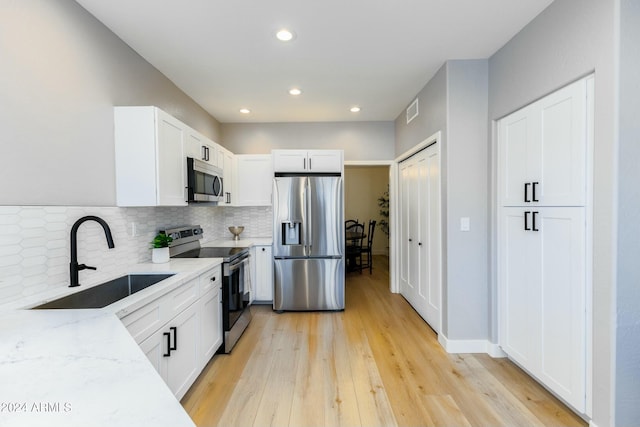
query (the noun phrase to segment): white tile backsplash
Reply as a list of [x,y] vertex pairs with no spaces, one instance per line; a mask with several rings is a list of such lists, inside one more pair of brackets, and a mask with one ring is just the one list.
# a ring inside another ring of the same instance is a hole
[[[108,249],[102,227],[93,221],[83,222],[78,231],[78,262],[97,267],[96,271],[86,270],[80,271],[80,283],[93,284],[127,271],[135,264],[151,261],[150,243],[158,229],[183,225],[199,224],[204,228],[205,241],[231,238],[227,227],[233,225],[245,225],[242,237],[270,237],[272,233],[272,209],[268,207],[207,207],[203,206],[142,208],[37,206],[0,206],[0,305],[45,292],[68,286],[69,276],[70,229],[77,219],[87,215],[99,216],[107,222],[112,232],[115,248]],[[134,227],[136,235],[132,235]]]

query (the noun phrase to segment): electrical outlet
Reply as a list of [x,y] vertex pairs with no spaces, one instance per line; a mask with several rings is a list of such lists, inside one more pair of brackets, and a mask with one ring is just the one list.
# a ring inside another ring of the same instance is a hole
[[131,222],[130,225],[130,236],[133,237],[137,237],[138,235],[138,227],[136,223],[135,222]]
[[471,231],[470,230],[470,218],[468,217],[461,217],[460,220],[460,231],[465,232]]

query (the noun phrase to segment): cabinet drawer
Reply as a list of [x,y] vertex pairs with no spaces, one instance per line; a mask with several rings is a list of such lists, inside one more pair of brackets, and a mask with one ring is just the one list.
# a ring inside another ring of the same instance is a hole
[[166,317],[162,315],[163,297],[153,302],[122,318],[121,321],[138,344],[147,338],[163,325]]
[[166,300],[162,303],[167,305],[167,320],[174,318],[198,299],[198,279],[194,279],[172,291],[162,298]]
[[219,289],[221,285],[222,276],[221,268],[222,267],[218,266],[213,269],[199,276],[200,286],[200,295],[203,295],[213,289]]

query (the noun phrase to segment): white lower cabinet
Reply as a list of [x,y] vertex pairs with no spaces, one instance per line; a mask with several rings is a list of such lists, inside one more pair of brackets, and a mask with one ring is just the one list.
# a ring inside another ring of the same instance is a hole
[[502,209],[500,240],[500,271],[502,319],[502,347],[507,354],[580,412],[585,411],[586,333],[586,290],[585,281],[586,263],[585,209],[578,207],[510,207]]
[[273,299],[273,266],[272,249],[271,245],[257,245],[252,248],[253,251],[254,249],[253,258],[255,265],[255,271],[253,275],[254,279],[254,295],[253,300],[259,303],[272,303]]
[[199,306],[195,303],[139,345],[174,394],[177,399],[181,399],[200,373],[200,366],[198,354],[200,320]]
[[200,333],[199,364],[202,370],[214,355],[222,343],[223,339],[222,322],[221,295],[221,284],[220,269],[211,274],[201,276],[201,290],[210,285],[210,290],[204,291],[198,303],[200,307],[201,316],[200,319]]
[[120,319],[178,400],[183,397],[210,359],[215,353],[222,343],[222,316],[220,298],[221,268],[218,266]]

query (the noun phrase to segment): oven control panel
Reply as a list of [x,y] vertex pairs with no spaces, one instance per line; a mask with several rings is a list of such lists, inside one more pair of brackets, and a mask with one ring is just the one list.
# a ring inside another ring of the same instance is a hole
[[191,226],[184,226],[164,229],[159,230],[159,233],[163,233],[171,237],[173,240],[170,246],[173,246],[190,242],[202,239],[203,235],[203,229],[198,225],[193,225]]

